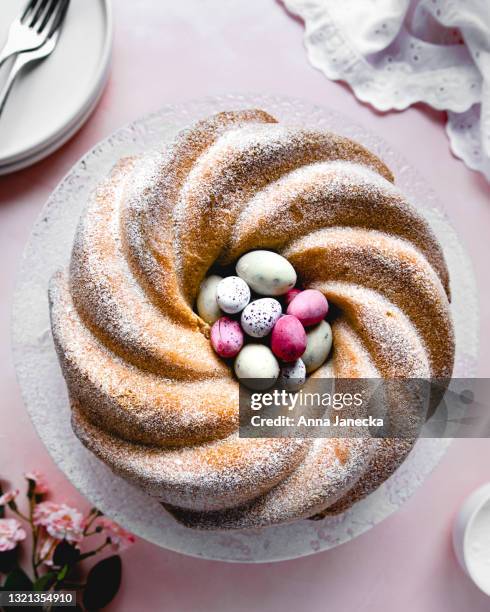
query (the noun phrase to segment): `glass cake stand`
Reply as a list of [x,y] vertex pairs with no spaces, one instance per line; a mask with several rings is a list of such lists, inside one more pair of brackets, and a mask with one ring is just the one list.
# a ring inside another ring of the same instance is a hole
[[478,346],[478,322],[476,288],[470,262],[433,191],[422,177],[382,139],[338,113],[297,99],[259,95],[224,95],[166,107],[122,128],[98,144],[73,167],[51,195],[34,227],[24,254],[14,299],[12,323],[14,361],[24,400],[36,429],[55,462],[82,494],[109,516],[139,536],[165,548],[202,558],[238,562],[266,562],[296,558],[329,549],[359,536],[398,509],[421,485],[442,457],[450,443],[448,439],[420,439],[405,462],[379,489],[341,515],[317,521],[301,520],[292,524],[264,529],[232,532],[207,532],[192,530],[179,525],[158,502],[111,472],[109,468],[83,447],[71,430],[68,396],[51,337],[47,296],[48,282],[54,271],[67,265],[77,222],[89,194],[120,157],[140,153],[151,148],[163,148],[181,128],[196,120],[220,111],[250,107],[262,108],[283,122],[330,130],[359,141],[382,158],[393,171],[398,185],[430,223],[444,249],[451,277],[457,352],[454,376],[460,378],[473,376],[475,370]]

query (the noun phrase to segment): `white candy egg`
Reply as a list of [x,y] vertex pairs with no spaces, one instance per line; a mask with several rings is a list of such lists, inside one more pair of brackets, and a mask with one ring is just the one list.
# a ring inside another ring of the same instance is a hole
[[249,303],[251,294],[250,289],[246,282],[237,276],[230,276],[221,280],[216,287],[216,295],[218,306],[225,312],[229,314],[234,314],[242,311],[247,305]]
[[217,275],[209,275],[201,284],[196,303],[198,313],[201,318],[209,324],[212,324],[222,316],[222,312],[217,302],[216,292],[217,286],[223,278]]
[[234,368],[237,377],[242,384],[251,389],[258,390],[263,390],[272,386],[276,381],[279,375],[280,370],[278,362],[272,352],[267,346],[259,344],[248,344],[243,347],[235,360]]
[[243,311],[241,317],[241,324],[245,333],[256,338],[260,338],[269,334],[282,313],[282,309],[280,304],[276,299],[270,298],[262,298],[249,303]]
[[302,387],[306,380],[306,368],[302,359],[299,359],[292,363],[284,365],[281,369],[280,378],[280,382],[285,389],[295,391]]
[[325,362],[332,347],[332,329],[327,321],[322,321],[307,331],[307,344],[306,349],[301,358],[305,365],[308,374],[316,370]]
[[243,279],[256,293],[263,295],[274,296],[283,295],[296,284],[297,276],[293,267],[287,259],[274,252],[265,250],[258,250],[247,253],[238,260],[236,267],[236,271],[239,277]]

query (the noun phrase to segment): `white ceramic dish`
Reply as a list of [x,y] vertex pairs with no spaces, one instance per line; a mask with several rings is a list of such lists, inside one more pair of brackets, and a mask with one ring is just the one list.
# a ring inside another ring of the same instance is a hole
[[[102,93],[108,77],[112,42],[112,14],[109,0],[72,0],[58,45],[51,56],[31,69],[27,69],[18,77],[0,120],[0,174],[7,174],[32,164],[47,156],[67,141],[83,124],[94,109]],[[4,41],[9,24],[25,4],[25,0],[4,0],[0,8],[0,45]],[[4,65],[0,71],[0,84],[5,78],[9,67]]]
[[35,427],[57,464],[80,491],[106,514],[140,536],[160,546],[189,555],[210,559],[256,563],[290,559],[326,550],[353,539],[374,526],[399,508],[413,492],[417,490],[444,454],[450,443],[448,439],[420,439],[403,465],[376,491],[341,515],[318,521],[303,520],[283,526],[227,533],[191,530],[179,525],[164,511],[159,503],[111,472],[109,468],[86,450],[73,434],[70,425],[70,410],[65,386],[52,342],[47,297],[47,284],[53,272],[68,263],[78,218],[89,194],[120,157],[131,155],[169,143],[179,129],[198,119],[223,110],[243,108],[263,108],[284,122],[331,130],[359,141],[379,155],[393,170],[399,186],[430,222],[446,253],[454,297],[453,308],[457,350],[455,376],[463,378],[474,375],[478,342],[478,320],[475,283],[469,260],[431,189],[415,170],[385,142],[375,135],[342,115],[300,100],[262,95],[227,95],[166,107],[119,130],[99,144],[75,165],[51,196],[34,228],[25,252],[14,302],[12,319],[14,358],[22,393]]
[[[475,491],[468,497],[462,506],[457,516],[453,526],[453,545],[456,556],[462,568],[472,580],[486,595],[490,596],[490,574],[485,582],[482,578],[482,568],[478,563],[471,546],[472,536],[476,520],[485,508],[488,513],[490,519],[490,482]],[[490,573],[490,564],[485,570]],[[488,527],[490,531],[490,523]]]

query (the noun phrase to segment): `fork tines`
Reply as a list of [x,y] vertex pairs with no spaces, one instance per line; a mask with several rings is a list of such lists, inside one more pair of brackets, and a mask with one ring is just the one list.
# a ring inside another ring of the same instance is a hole
[[30,27],[35,29],[39,33],[43,32],[48,24],[50,28],[48,35],[49,38],[58,27],[64,18],[70,0],[30,0],[23,13],[21,21]]

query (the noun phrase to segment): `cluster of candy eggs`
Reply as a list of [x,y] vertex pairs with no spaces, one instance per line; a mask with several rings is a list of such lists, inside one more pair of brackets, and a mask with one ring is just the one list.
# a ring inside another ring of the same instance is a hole
[[[215,352],[223,358],[235,358],[234,369],[238,379],[246,386],[255,389],[263,389],[272,386],[279,377],[286,388],[296,390],[304,384],[307,375],[317,369],[326,361],[332,345],[332,334],[330,326],[325,320],[328,310],[328,301],[320,291],[307,289],[303,291],[295,287],[297,280],[296,272],[287,259],[272,251],[260,250],[247,253],[238,260],[236,267],[236,276],[223,277],[216,275],[208,276],[201,285],[196,305],[201,318],[211,325],[210,340]],[[270,340],[269,346],[263,343],[265,338]],[[263,297],[252,299],[253,293]],[[284,314],[280,299],[287,310]]]

